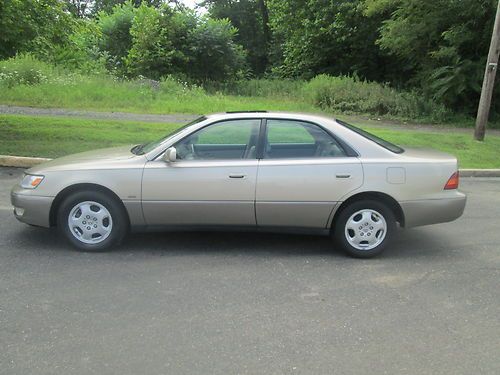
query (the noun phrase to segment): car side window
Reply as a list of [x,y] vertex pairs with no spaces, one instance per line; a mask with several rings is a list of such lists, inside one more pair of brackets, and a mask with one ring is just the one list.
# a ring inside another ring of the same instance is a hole
[[259,134],[261,119],[243,119],[241,120],[232,120],[217,122],[201,129],[179,141],[175,146],[177,151],[177,158],[181,160],[216,160],[239,159],[251,159],[256,157],[256,150]]
[[264,158],[269,159],[292,158],[319,158],[342,157],[347,156],[341,145],[329,134],[323,129],[315,124],[293,120],[267,119],[267,127],[266,142],[264,152]]

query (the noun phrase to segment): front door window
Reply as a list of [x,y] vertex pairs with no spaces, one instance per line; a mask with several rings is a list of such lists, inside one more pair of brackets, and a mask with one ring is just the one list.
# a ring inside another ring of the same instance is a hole
[[219,122],[205,127],[181,140],[175,146],[177,150],[177,158],[180,160],[203,160],[254,159],[256,156],[256,150],[260,125],[260,119],[243,119],[241,120],[232,120]]

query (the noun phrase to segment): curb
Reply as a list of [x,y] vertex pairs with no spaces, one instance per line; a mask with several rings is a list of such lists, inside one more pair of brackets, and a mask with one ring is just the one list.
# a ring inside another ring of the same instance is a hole
[[460,177],[500,177],[500,169],[459,169],[460,175]]
[[16,156],[4,155],[0,155],[0,167],[15,167],[28,168],[41,163],[51,160],[51,159],[46,158],[26,157]]
[[[28,168],[47,161],[52,160],[48,158],[28,157],[15,156],[5,155],[0,155],[0,167],[13,167]],[[460,177],[500,177],[500,169],[460,169]]]

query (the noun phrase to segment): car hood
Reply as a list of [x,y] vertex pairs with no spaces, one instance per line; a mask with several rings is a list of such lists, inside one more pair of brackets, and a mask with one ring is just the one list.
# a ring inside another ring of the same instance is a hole
[[121,164],[126,163],[133,159],[140,158],[144,158],[144,156],[134,154],[130,151],[133,145],[101,149],[73,154],[48,161],[35,166],[30,169],[26,172],[34,174],[46,171],[65,170],[92,169],[104,169],[116,167]]

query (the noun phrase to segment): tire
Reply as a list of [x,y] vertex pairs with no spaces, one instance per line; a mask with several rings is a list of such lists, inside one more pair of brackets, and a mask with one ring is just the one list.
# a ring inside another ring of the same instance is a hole
[[119,244],[128,232],[128,218],[125,209],[117,200],[102,192],[96,191],[91,192],[87,191],[81,191],[70,195],[63,201],[58,210],[57,217],[57,225],[59,230],[73,246],[82,251],[95,252],[103,251]]
[[358,258],[368,258],[378,255],[383,252],[392,239],[393,234],[396,229],[396,222],[394,213],[384,204],[376,201],[368,200],[363,200],[354,202],[343,209],[340,213],[334,224],[333,233],[336,244],[351,256]]

